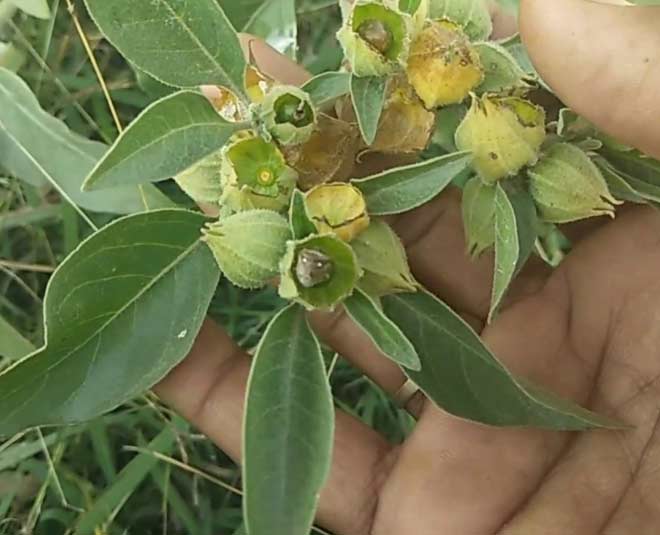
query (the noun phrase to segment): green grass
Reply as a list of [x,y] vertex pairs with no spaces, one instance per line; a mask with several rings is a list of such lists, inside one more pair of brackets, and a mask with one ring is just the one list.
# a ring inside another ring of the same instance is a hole
[[[89,424],[61,429],[32,430],[0,444],[0,534],[69,535],[77,531],[83,535],[158,534],[222,535],[235,533],[241,522],[240,471],[221,450],[149,395],[137,400]],[[88,230],[75,210],[51,191],[33,188],[16,177],[3,176],[0,156],[0,368],[43,342],[42,300],[51,271],[86,237]],[[35,92],[44,108],[82,135],[109,143],[118,135],[108,107],[63,0],[49,0],[54,17],[44,21],[17,14],[0,25],[0,40],[15,46],[5,65],[12,68],[24,58],[18,71]],[[396,442],[411,429],[410,417],[393,407],[384,394],[341,358],[331,376],[338,406],[368,422]],[[282,304],[274,291],[244,292],[222,282],[209,311],[245,349],[253,347],[271,315]],[[138,83],[135,73],[109,45],[101,40],[78,1],[78,15],[91,42],[124,126],[157,95],[160,88]],[[333,37],[339,22],[338,8],[329,0],[299,1],[299,59],[314,73],[338,67],[341,56]],[[170,195],[187,202],[173,184],[162,185]],[[96,216],[101,223],[109,220],[104,216]],[[104,528],[91,531],[99,522]],[[328,350],[328,363],[334,357]]]

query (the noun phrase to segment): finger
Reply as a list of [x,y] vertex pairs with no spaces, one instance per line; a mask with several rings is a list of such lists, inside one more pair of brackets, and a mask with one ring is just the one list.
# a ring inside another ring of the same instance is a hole
[[660,24],[660,7],[629,7],[599,4],[582,0],[523,0],[521,5],[520,24],[522,38],[539,73],[564,102],[608,134],[653,156],[660,157],[660,121],[650,119],[660,115]]
[[489,9],[493,25],[493,31],[490,39],[503,39],[514,35],[518,30],[518,22],[514,10],[505,8],[498,2],[494,0],[489,1]]
[[[221,328],[211,321],[207,321],[201,331],[189,356],[160,383],[155,388],[156,393],[236,461],[240,463],[243,413],[246,385],[250,367],[250,359]],[[366,425],[341,411],[337,411],[332,468],[328,481],[321,495],[317,519],[321,523],[339,534],[354,535],[357,528],[366,530],[376,505],[375,498],[380,480],[392,459],[391,448],[381,436]]]

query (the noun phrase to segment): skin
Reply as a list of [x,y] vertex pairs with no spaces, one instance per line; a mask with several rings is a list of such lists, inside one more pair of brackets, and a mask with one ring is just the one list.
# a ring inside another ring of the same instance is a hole
[[[456,419],[418,397],[408,407],[420,417],[416,428],[405,444],[394,446],[362,423],[338,410],[334,459],[331,475],[320,501],[318,523],[340,535],[647,535],[656,534],[660,525],[660,231],[660,214],[650,208],[628,207],[613,221],[594,221],[568,229],[578,244],[561,267],[552,273],[533,263],[519,280],[505,309],[492,325],[482,328],[489,301],[492,257],[471,262],[465,254],[458,192],[451,191],[394,223],[407,248],[416,278],[482,329],[483,340],[509,368],[585,405],[630,424],[630,430],[567,434],[525,429],[495,429]],[[576,0],[523,0],[520,25],[523,38],[540,73],[566,103],[610,134],[660,158],[660,9],[611,6]],[[241,418],[250,358],[216,325],[207,321],[190,356],[156,388],[157,393],[232,456],[240,461]],[[389,392],[394,392],[404,383],[402,373],[380,355],[344,315],[313,315],[311,319],[320,335]],[[306,74],[256,41],[252,47],[261,67],[289,83],[302,83]]]

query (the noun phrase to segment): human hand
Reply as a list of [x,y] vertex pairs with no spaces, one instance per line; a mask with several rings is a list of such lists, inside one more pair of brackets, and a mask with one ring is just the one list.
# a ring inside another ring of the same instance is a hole
[[[415,430],[403,445],[393,447],[371,429],[339,410],[337,417],[333,468],[320,502],[318,523],[341,535],[573,535],[619,535],[656,533],[660,524],[660,476],[657,471],[660,461],[660,318],[660,216],[650,208],[625,208],[614,222],[595,222],[569,229],[577,247],[554,273],[533,262],[519,279],[498,319],[481,333],[486,343],[510,369],[597,411],[616,416],[633,427],[625,431],[593,431],[577,435],[526,429],[495,429],[457,419],[418,398],[409,408],[420,416]],[[660,98],[660,9],[652,8],[631,9],[594,4],[580,0],[523,0],[521,18],[522,35],[542,76],[565,102],[608,133],[660,158]],[[157,392],[234,458],[240,459],[241,419],[249,359],[220,328],[209,322],[203,329],[190,356],[157,387]],[[487,315],[493,259],[470,260],[465,253],[458,192],[451,190],[419,210],[401,217],[395,225],[406,245],[415,275],[422,283],[479,326]],[[381,356],[345,316],[313,316],[313,324],[330,345],[362,369],[388,392],[395,393],[405,381],[399,369]],[[304,73],[258,45],[254,51],[261,67],[291,84],[304,81]]]

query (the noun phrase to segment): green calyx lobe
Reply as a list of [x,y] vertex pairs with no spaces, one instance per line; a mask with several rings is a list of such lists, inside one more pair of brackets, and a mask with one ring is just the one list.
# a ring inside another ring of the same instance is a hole
[[297,301],[309,309],[332,309],[352,293],[361,274],[355,254],[350,246],[340,239],[332,235],[317,235],[301,240],[288,242],[286,252],[280,265],[281,271],[280,294],[283,298]]
[[395,61],[402,53],[407,35],[407,30],[405,22],[401,14],[380,4],[370,3],[355,6],[353,13],[352,30],[374,49],[391,61]]

